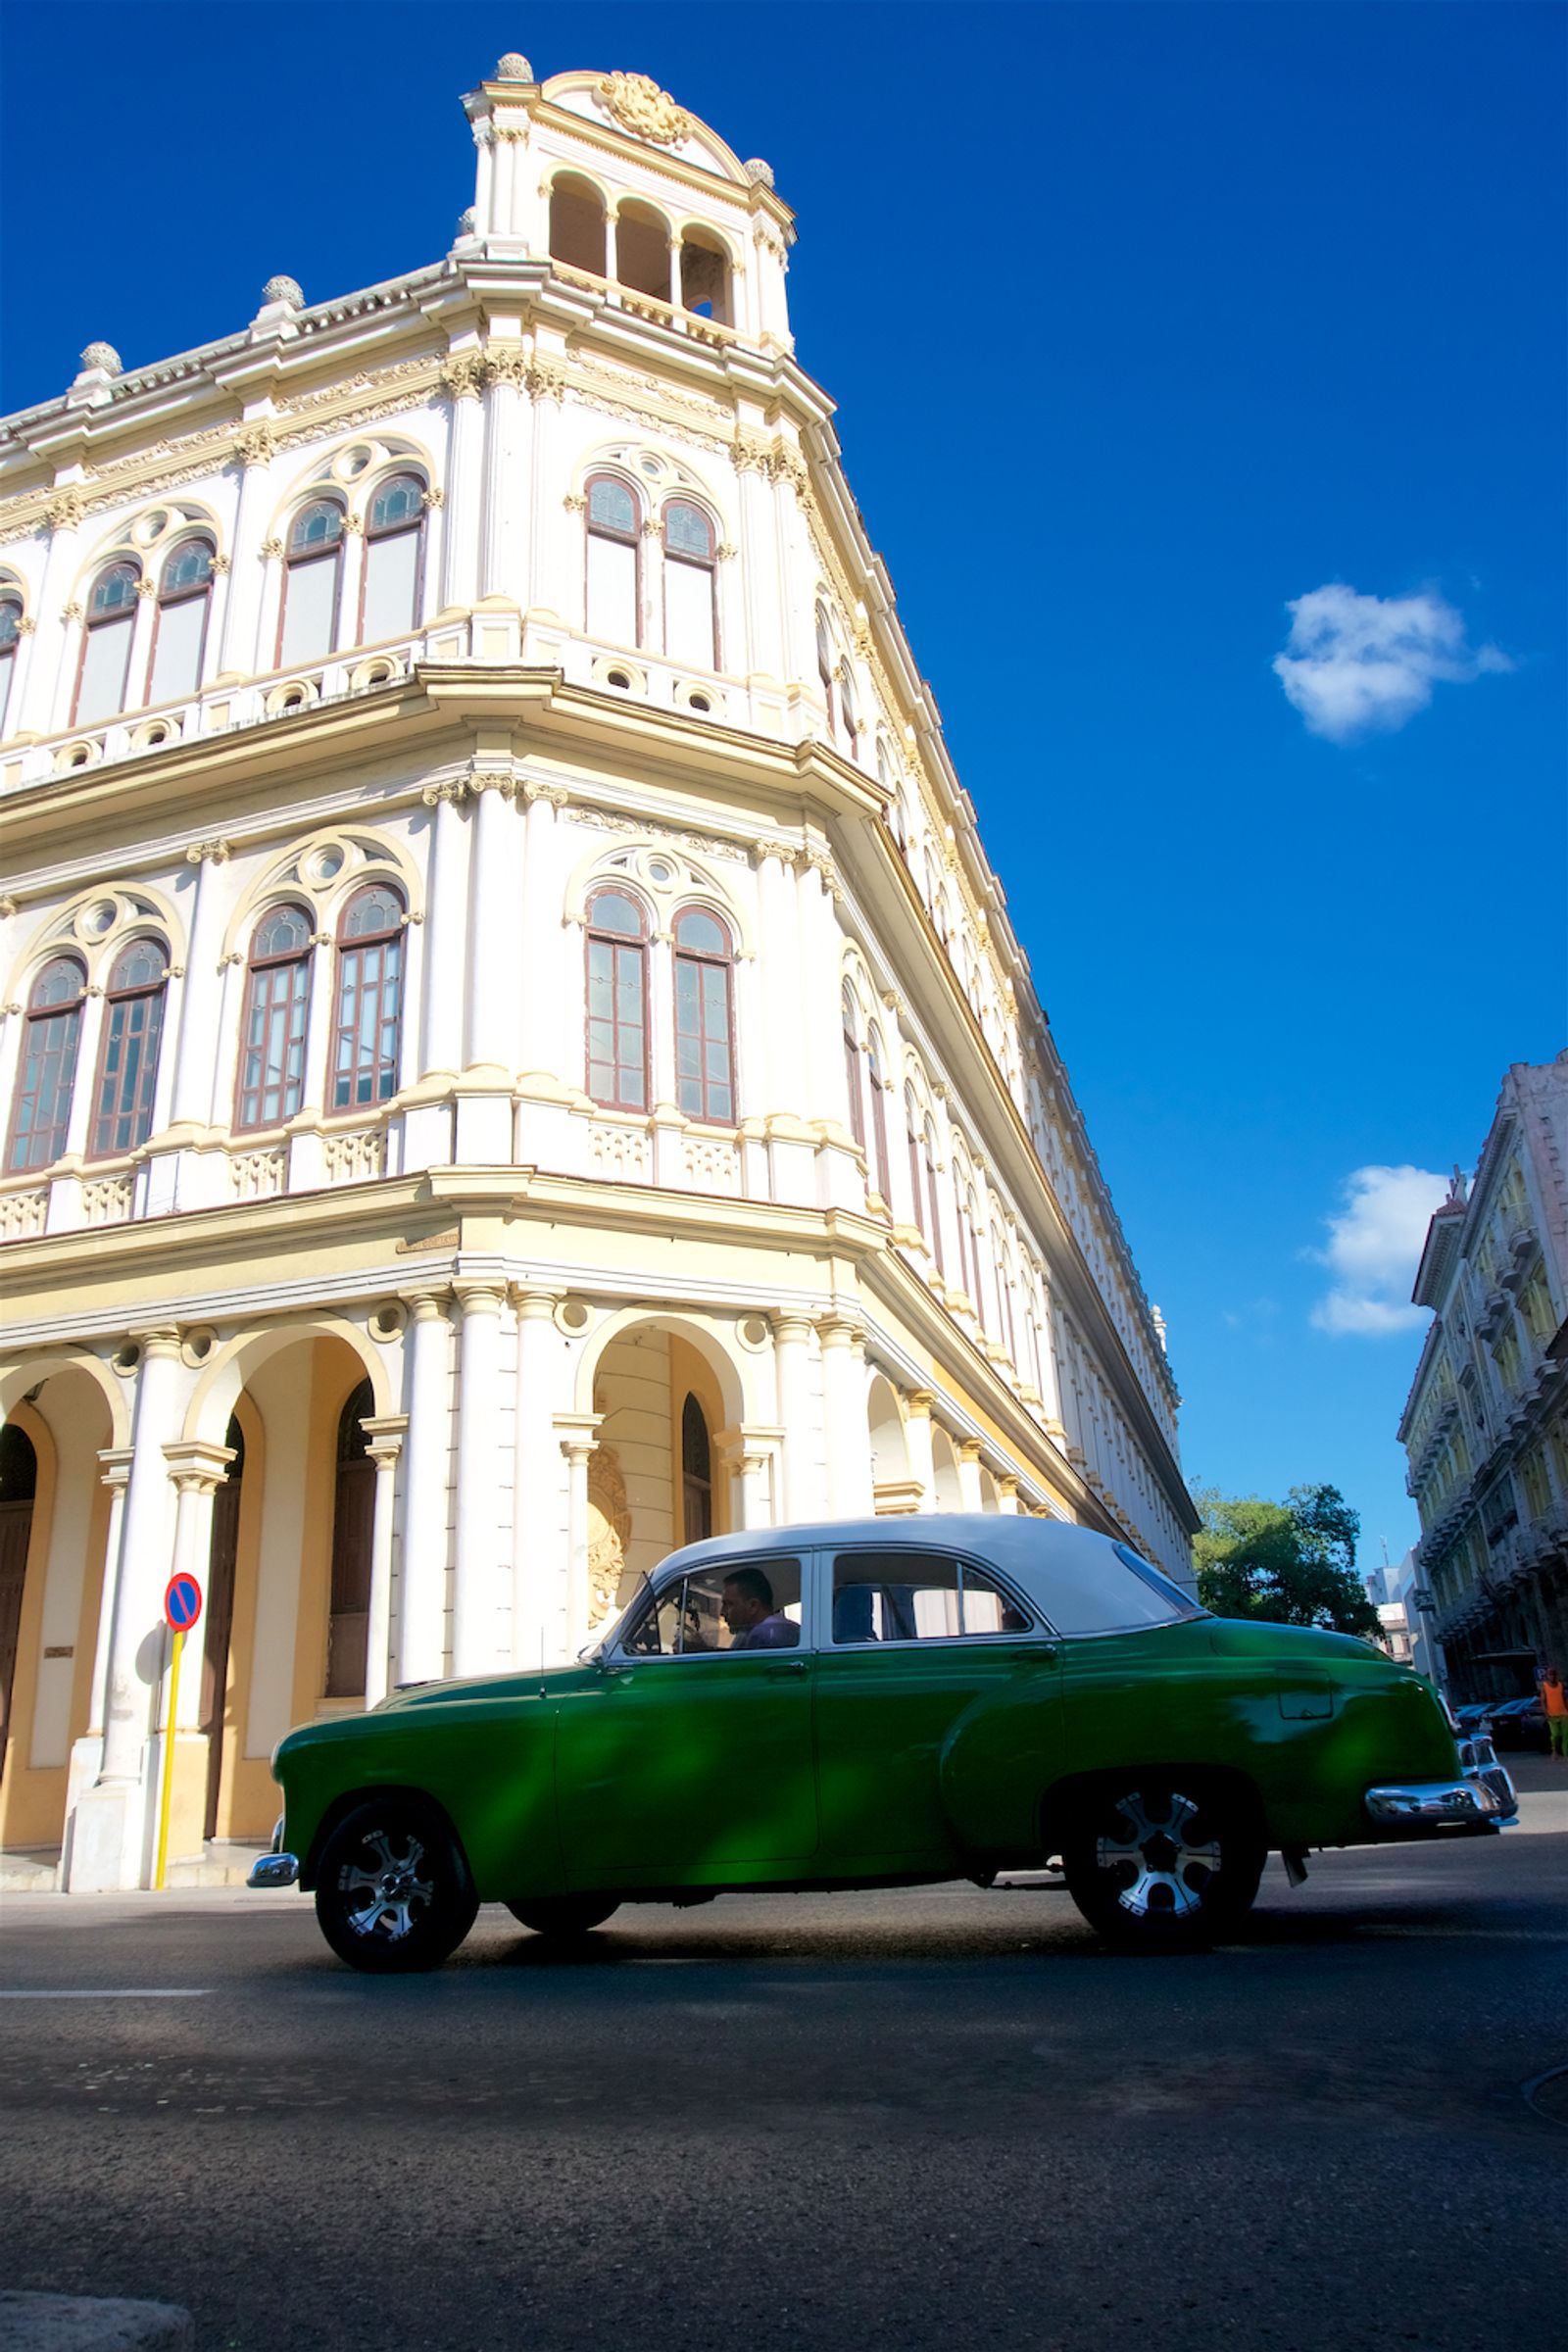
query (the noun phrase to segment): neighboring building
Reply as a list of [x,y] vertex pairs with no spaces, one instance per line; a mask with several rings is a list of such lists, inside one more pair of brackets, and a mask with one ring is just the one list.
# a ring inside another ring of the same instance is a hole
[[0,766],[10,896],[0,903],[6,1348],[0,1374],[1,1843],[64,1851],[68,1886],[146,1882],[167,1679],[159,1604],[172,1566],[196,1570],[209,1597],[182,1680],[172,1848],[265,1835],[274,1812],[269,1754],[293,1720],[373,1702],[391,1683],[566,1658],[669,1547],[707,1533],[869,1509],[1021,1508],[1123,1533],[1183,1579],[1196,1518],[1178,1467],[1175,1381],[939,725],[841,468],[828,400],[794,361],[784,290],[793,222],[764,163],[747,163],[643,76],[568,72],[540,86],[513,55],[465,102],[478,151],[476,202],[446,258],[384,285],[317,306],[276,277],[253,322],[225,340],[132,372],[93,344],[70,391],[0,427]]
[[1487,1697],[1523,1687],[1533,1657],[1568,1662],[1568,1057],[1567,1052],[1548,1064],[1510,1066],[1472,1186],[1459,1175],[1431,1220],[1412,1298],[1435,1314],[1397,1432],[1409,1461],[1407,1485],[1420,1512],[1419,1574],[1435,1604],[1434,1624],[1458,1697]]
[[1379,1641],[1396,1662],[1409,1663],[1440,1687],[1446,1683],[1446,1671],[1440,1647],[1433,1635],[1431,1621],[1435,1606],[1429,1590],[1420,1583],[1415,1548],[1410,1549],[1397,1562],[1369,1572],[1363,1580],[1368,1598],[1377,1610],[1380,1628]]

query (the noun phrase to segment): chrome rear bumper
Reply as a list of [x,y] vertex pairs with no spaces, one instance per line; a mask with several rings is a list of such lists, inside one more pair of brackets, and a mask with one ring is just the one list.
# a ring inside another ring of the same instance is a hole
[[1508,1773],[1494,1758],[1488,1741],[1466,1741],[1460,1752],[1466,1759],[1462,1778],[1452,1781],[1376,1786],[1365,1792],[1365,1806],[1372,1820],[1382,1826],[1416,1830],[1502,1828],[1517,1818],[1518,1799]]

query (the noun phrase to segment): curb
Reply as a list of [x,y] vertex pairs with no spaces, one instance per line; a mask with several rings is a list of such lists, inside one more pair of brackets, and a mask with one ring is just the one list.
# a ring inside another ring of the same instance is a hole
[[0,2290],[0,2352],[194,2352],[195,2339],[192,2319],[186,2310],[163,2303]]

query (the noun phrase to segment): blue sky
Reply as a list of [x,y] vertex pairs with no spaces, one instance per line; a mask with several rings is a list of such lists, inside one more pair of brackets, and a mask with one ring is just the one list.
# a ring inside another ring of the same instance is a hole
[[471,154],[457,96],[518,45],[542,74],[579,65],[648,71],[746,154],[767,156],[800,220],[790,290],[800,359],[836,398],[848,470],[980,819],[1183,1385],[1187,1474],[1240,1493],[1329,1479],[1362,1510],[1366,1560],[1414,1539],[1394,1429],[1419,1348],[1420,1328],[1391,1329],[1422,1188],[1414,1179],[1364,1179],[1340,1272],[1317,1261],[1355,1171],[1473,1165],[1506,1063],[1549,1057],[1568,1038],[1564,966],[1564,12],[1549,6],[1205,4],[710,6],[70,6],[6,13],[3,406],[62,390],[86,340],[108,338],[133,366],[230,330],[253,315],[264,279],[286,270],[317,300],[435,259],[471,195]]

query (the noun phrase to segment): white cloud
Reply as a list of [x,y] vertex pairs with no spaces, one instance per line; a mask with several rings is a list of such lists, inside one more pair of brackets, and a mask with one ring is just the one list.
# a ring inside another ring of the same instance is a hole
[[1484,672],[1508,671],[1513,664],[1495,646],[1468,647],[1464,616],[1434,590],[1386,599],[1359,593],[1345,583],[1329,583],[1290,603],[1293,623],[1286,648],[1271,663],[1291,704],[1301,713],[1310,731],[1340,743],[1365,733],[1395,731],[1430,703],[1435,682],[1469,683]]
[[1409,1295],[1432,1212],[1447,1195],[1447,1179],[1411,1165],[1370,1166],[1355,1169],[1342,1186],[1345,1206],[1327,1220],[1329,1239],[1325,1249],[1306,1251],[1306,1256],[1329,1268],[1335,1280],[1310,1310],[1313,1327],[1336,1336],[1384,1336],[1419,1328],[1426,1311],[1410,1303]]

